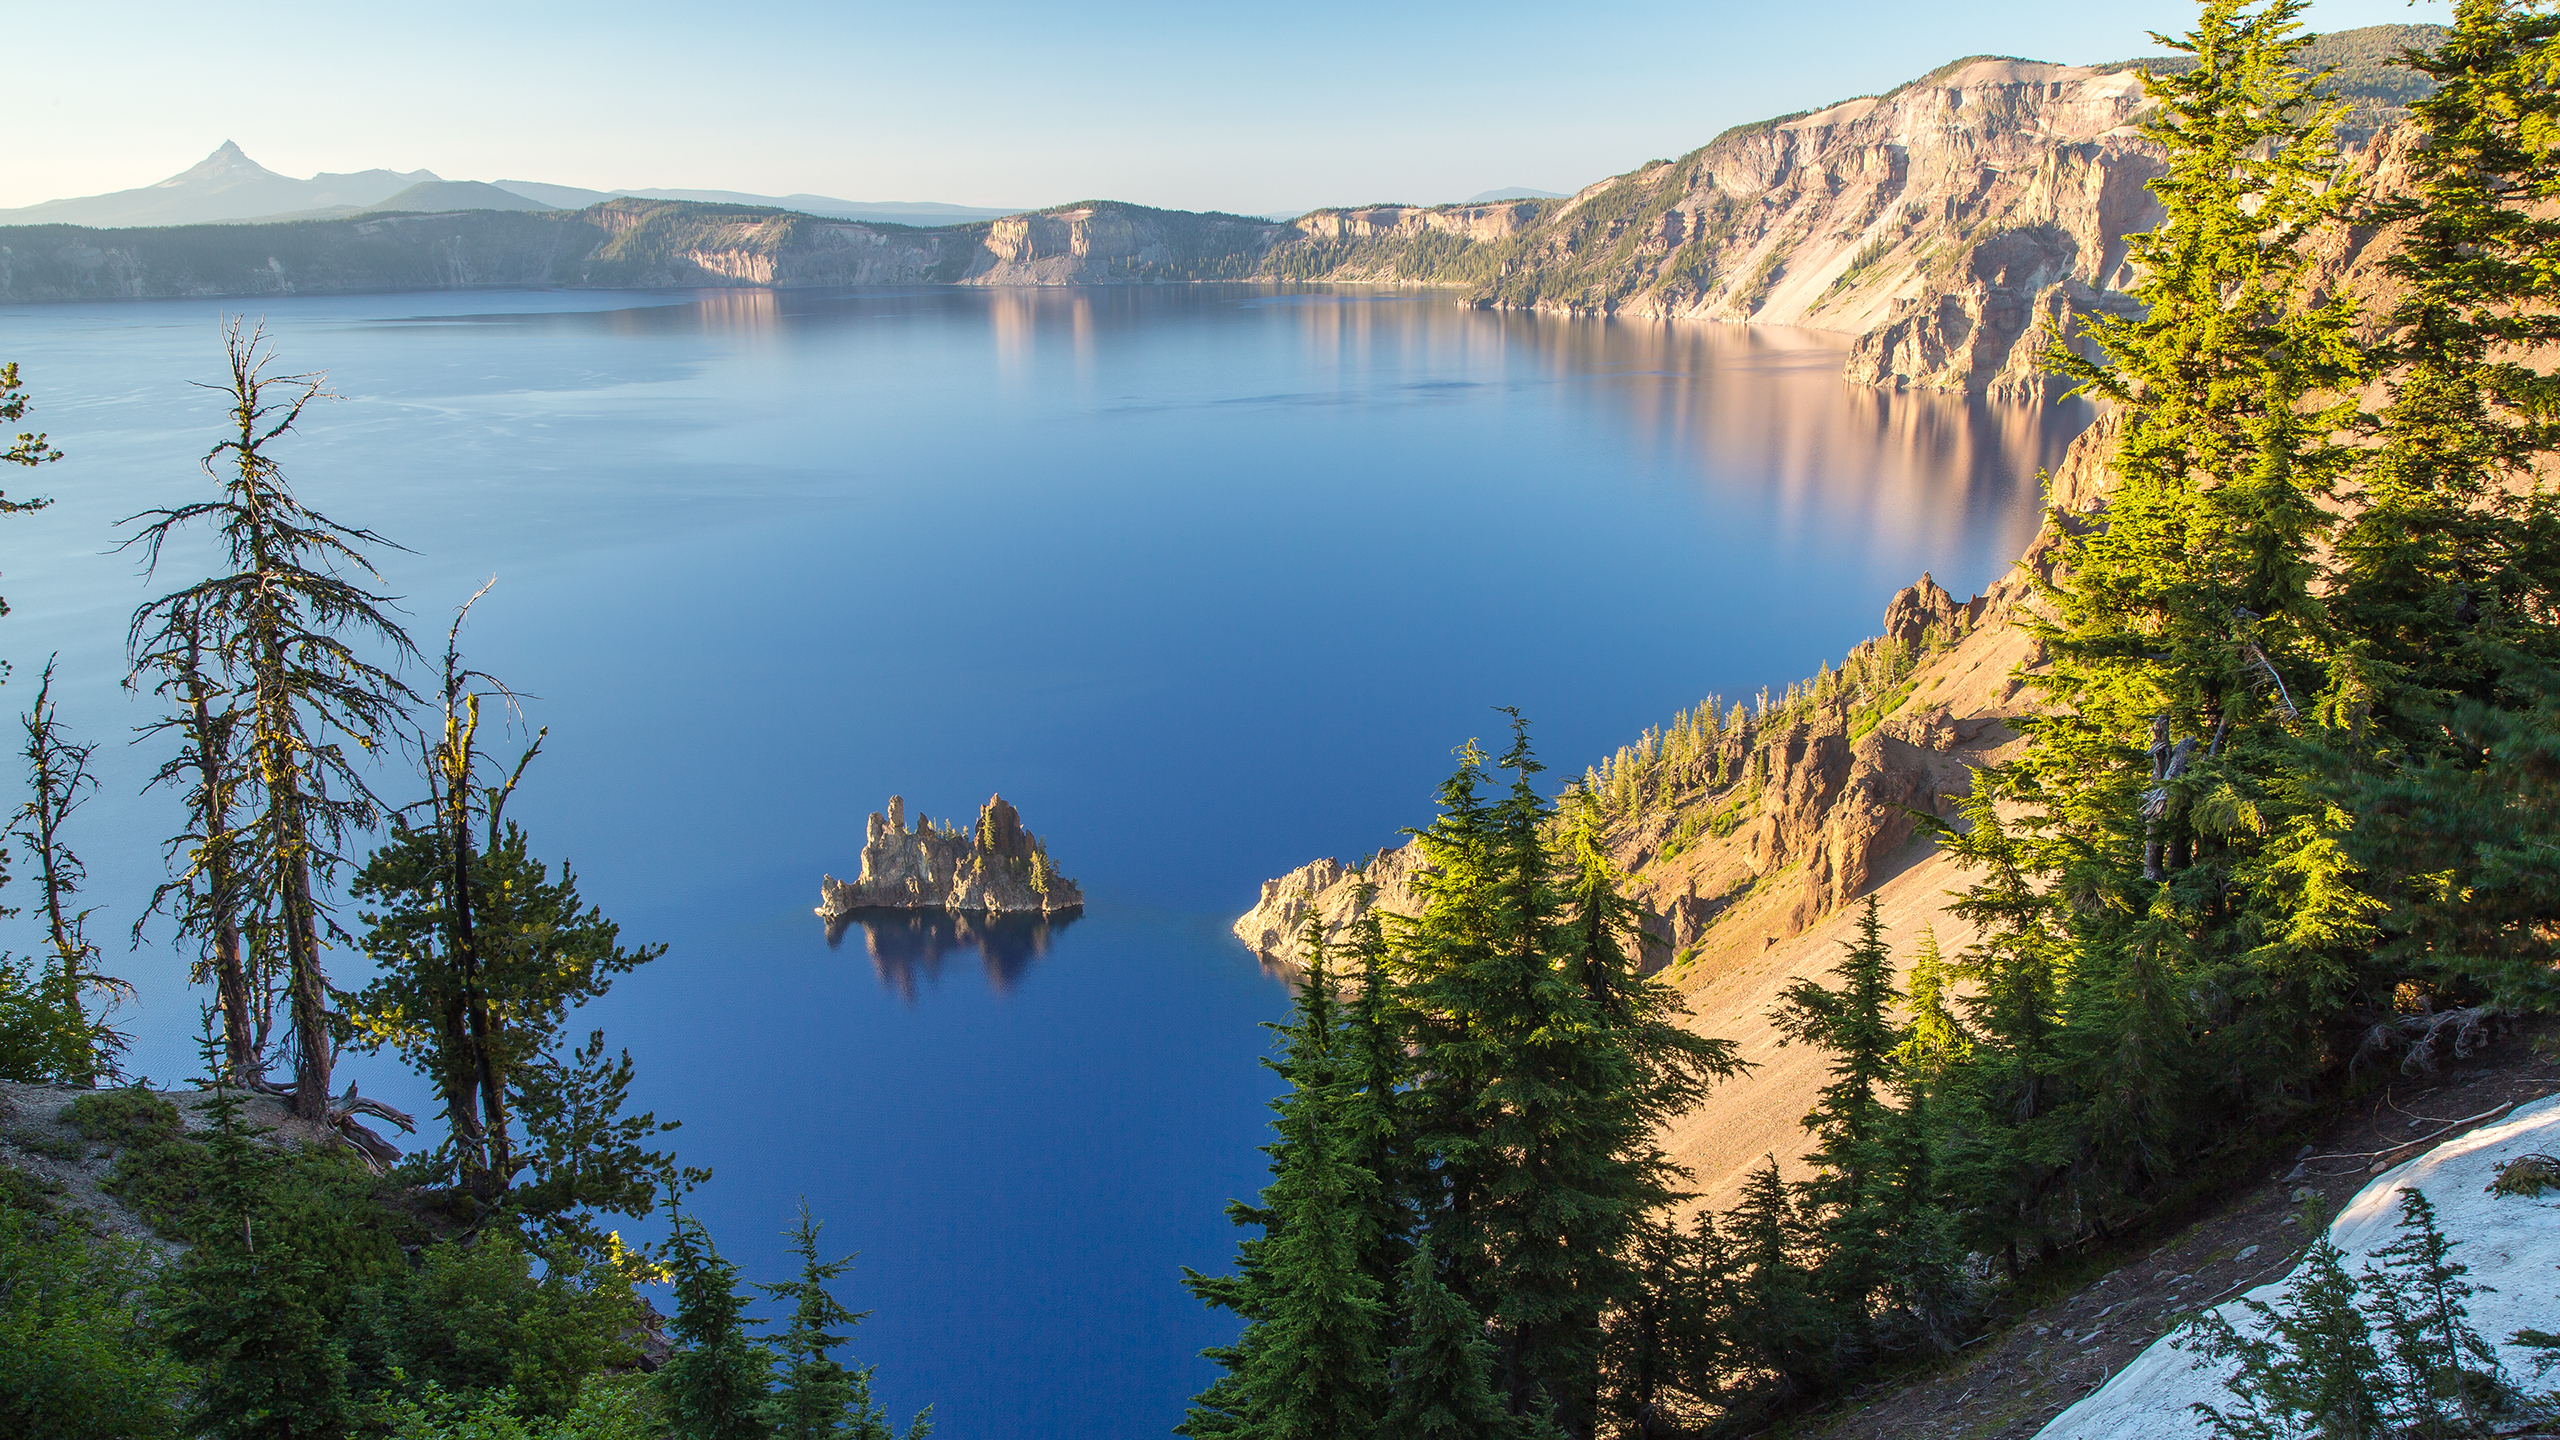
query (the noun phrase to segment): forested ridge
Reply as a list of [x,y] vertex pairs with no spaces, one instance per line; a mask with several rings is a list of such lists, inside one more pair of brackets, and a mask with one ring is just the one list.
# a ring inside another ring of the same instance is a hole
[[[2213,0],[2150,85],[2163,223],[2131,240],[2136,308],[2092,319],[2093,357],[2049,353],[2111,410],[2111,490],[2088,513],[2055,512],[2036,586],[2022,743],[1945,817],[1915,813],[1970,876],[1946,907],[1977,939],[1896,957],[1869,902],[1834,972],[1785,991],[1774,1024],[1829,1059],[1830,1081],[1805,1119],[1812,1173],[1791,1182],[1771,1157],[1724,1210],[1692,1208],[1653,1131],[1622,1122],[1741,1079],[1733,1052],[1678,1025],[1679,997],[1628,959],[1643,941],[1599,836],[1671,768],[1745,812],[1772,722],[1817,705],[1870,725],[1907,699],[1905,651],[1876,646],[1758,710],[1705,706],[1544,801],[1523,727],[1499,763],[1471,749],[1424,826],[1414,905],[1304,937],[1307,983],[1281,1041],[1271,1188],[1233,1215],[1248,1230],[1233,1273],[1190,1283],[1245,1324],[1184,1430],[1193,1436],[1661,1436],[1753,1433],[1892,1370],[1955,1354],[2008,1294],[2226,1186],[2326,1106],[2551,1013],[2559,960],[2560,516],[2550,496],[2560,199],[2560,19],[2546,6],[2472,0],[2428,56],[2408,192],[2361,194],[2337,154],[2343,109],[2300,64],[2299,5]],[[2541,1434],[2548,1383],[2496,1351],[2554,1353],[2548,1328],[2483,1338],[2468,1324],[2462,1248],[2418,1196],[2378,1267],[2358,1277],[2322,1248],[2283,1302],[2198,1331],[2188,1343],[2239,1368],[2235,1401],[2197,1419],[2216,1436]],[[2388,232],[2390,296],[2370,310],[2322,285],[2316,257],[2348,228]]]

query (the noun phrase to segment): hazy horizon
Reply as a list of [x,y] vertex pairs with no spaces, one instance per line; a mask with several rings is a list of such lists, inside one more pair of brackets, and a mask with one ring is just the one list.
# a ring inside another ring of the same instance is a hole
[[[785,4],[759,18],[761,38],[726,53],[699,35],[701,11],[665,6],[466,7],[431,30],[367,14],[289,30],[246,31],[223,12],[152,3],[121,15],[113,45],[70,7],[41,8],[18,20],[19,53],[32,56],[10,116],[18,142],[0,176],[0,209],[151,185],[193,165],[226,138],[279,174],[428,169],[450,180],[513,178],[589,188],[695,188],[1007,208],[1103,197],[1174,208],[1258,213],[1381,201],[1441,202],[1508,185],[1564,191],[1699,144],[1728,126],[1883,89],[1964,54],[1994,52],[2082,64],[2149,52],[2146,29],[2184,30],[2195,12],[2185,0],[2144,0],[2107,14],[2008,1],[1927,9],[1856,0],[1823,10],[1619,3],[1581,8],[1566,21],[1523,5],[1300,8],[1286,28],[1147,0],[1112,7],[1109,24],[1038,36],[1061,13],[1010,3],[972,12],[976,32],[956,35],[913,13]],[[2307,18],[2316,30],[2446,19],[2441,1],[2317,0]]]

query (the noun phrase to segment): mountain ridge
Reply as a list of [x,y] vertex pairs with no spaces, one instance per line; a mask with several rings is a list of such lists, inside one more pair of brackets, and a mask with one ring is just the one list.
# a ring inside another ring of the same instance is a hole
[[[616,198],[560,212],[442,211],[433,235],[368,214],[271,226],[144,229],[0,228],[0,301],[479,287],[818,287],[888,284],[1065,285],[1215,281],[1351,283],[1444,289],[1477,306],[1623,319],[1745,321],[1815,327],[1855,338],[1845,374],[1856,383],[1963,391],[2008,400],[2046,400],[2064,389],[2046,363],[2055,336],[2073,344],[2084,316],[2125,307],[2125,236],[2156,224],[2160,151],[2138,128],[2150,104],[2133,61],[2079,67],[1983,55],[1948,62],[1886,92],[1731,128],[1677,159],[1653,161],[1565,196],[1432,206],[1392,204],[1319,209],[1286,221],[1095,200],[931,227],[723,201]],[[2429,27],[2375,27],[2323,37],[2311,51],[2343,58],[2331,82],[2362,118],[2352,163],[2382,173],[2415,75],[2386,61]]]

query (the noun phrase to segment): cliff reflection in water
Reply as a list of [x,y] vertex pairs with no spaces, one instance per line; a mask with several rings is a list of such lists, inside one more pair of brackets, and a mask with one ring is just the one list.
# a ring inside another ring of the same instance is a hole
[[990,985],[997,995],[1009,994],[1034,961],[1047,953],[1053,938],[1081,917],[1076,914],[1043,917],[1035,914],[990,915],[961,912],[880,908],[859,910],[825,923],[826,941],[832,949],[841,945],[848,932],[858,928],[881,983],[911,1002],[918,996],[919,984],[938,987],[946,958],[963,951],[978,955]]

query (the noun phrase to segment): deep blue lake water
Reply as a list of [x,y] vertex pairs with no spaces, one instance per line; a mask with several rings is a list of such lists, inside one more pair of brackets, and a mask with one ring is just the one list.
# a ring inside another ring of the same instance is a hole
[[[718,1173],[693,1203],[751,1280],[780,1278],[783,1225],[805,1195],[837,1247],[862,1251],[845,1298],[875,1312],[854,1344],[900,1412],[930,1401],[952,1440],[1096,1440],[1163,1435],[1211,1371],[1195,1352],[1233,1332],[1177,1288],[1177,1266],[1223,1269],[1235,1236],[1220,1207],[1257,1188],[1269,1077],[1257,1063],[1287,996],[1226,933],[1264,879],[1324,853],[1355,858],[1423,822],[1453,747],[1522,707],[1552,768],[1566,775],[1701,697],[1785,684],[1872,632],[1889,593],[1928,568],[1960,596],[1998,576],[2036,526],[2037,481],[2087,415],[1847,387],[1837,337],[1740,327],[1634,325],[1474,312],[1437,296],[1205,287],[1026,292],[382,295],[262,304],[287,369],[326,369],[338,394],[281,453],[306,500],[407,546],[376,557],[425,645],[480,582],[499,577],[464,636],[470,660],[518,688],[551,738],[510,811],[632,938],[673,947],[588,1014],[637,1056],[645,1102],[682,1121],[681,1155]],[[163,1082],[193,1074],[198,1001],[165,937],[121,951],[176,816],[133,788],[159,757],[125,742],[148,711],[118,690],[125,617],[151,591],[110,545],[120,516],[202,492],[196,461],[216,436],[219,301],[0,308],[0,360],[17,360],[66,463],[0,482],[58,503],[0,523],[13,710],[56,650],[65,720],[99,741],[103,789],[76,831],[114,966],[141,985],[135,1067]],[[1091,900],[1081,920],[978,937],[926,924],[828,939],[812,913],[820,872],[857,869],[865,815],[899,792],[914,811],[966,820],[992,791],[1012,799]],[[348,1061],[364,1090],[426,1111],[424,1089],[387,1059]],[[173,553],[163,579],[190,579],[204,557]]]

